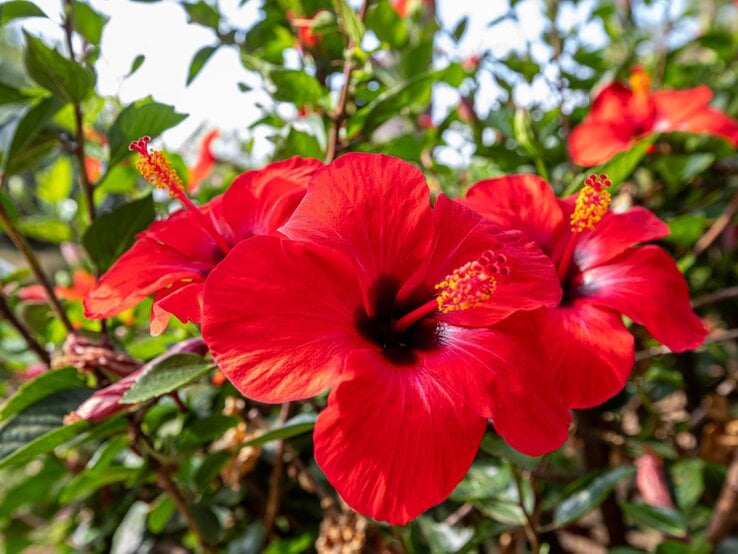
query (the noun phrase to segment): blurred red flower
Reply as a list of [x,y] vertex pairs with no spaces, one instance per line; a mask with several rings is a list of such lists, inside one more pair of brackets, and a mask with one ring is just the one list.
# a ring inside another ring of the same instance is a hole
[[[523,230],[556,264],[563,289],[563,301],[555,308],[538,310],[530,314],[532,328],[539,330],[543,337],[548,361],[547,368],[555,377],[567,405],[572,408],[587,408],[602,403],[622,389],[632,368],[634,356],[633,337],[622,321],[621,314],[646,327],[653,337],[676,352],[701,346],[706,334],[703,324],[691,309],[687,284],[672,258],[661,248],[653,245],[633,246],[661,238],[669,233],[669,227],[644,207],[635,207],[624,213],[606,212],[608,206],[587,221],[571,219],[576,210],[574,198],[558,199],[547,182],[533,175],[516,175],[480,181],[471,188],[462,202],[498,225]],[[581,232],[571,231],[574,224],[580,224]]]
[[617,82],[608,86],[599,93],[590,112],[581,125],[575,128],[570,136],[568,146],[571,158],[577,165],[592,166],[606,162],[615,154],[629,149],[638,140],[653,132],[671,132],[680,131],[712,135],[728,139],[734,146],[738,144],[738,122],[720,111],[708,105],[713,93],[706,85],[691,89],[650,91],[650,77],[642,68],[636,68],[631,75],[629,87]]
[[448,496],[469,469],[490,417],[506,441],[525,454],[538,455],[559,447],[566,439],[570,416],[556,392],[530,330],[508,323],[508,316],[517,311],[558,304],[561,292],[552,262],[519,231],[504,231],[442,195],[431,210],[428,186],[422,173],[412,165],[385,155],[348,154],[316,172],[303,202],[280,232],[286,237],[257,237],[237,245],[213,272],[205,285],[203,336],[221,369],[244,395],[262,402],[284,402],[311,397],[331,387],[326,409],[319,415],[315,430],[315,459],[346,502],[361,513],[395,524],[404,524]]
[[[71,301],[82,301],[86,296],[94,287],[96,283],[96,277],[83,269],[78,269],[73,272],[72,279],[72,284],[70,287],[58,286],[54,288],[55,293],[58,298]],[[45,289],[40,285],[31,285],[19,289],[17,294],[19,299],[26,301],[47,301],[47,295]]]
[[200,185],[211,173],[216,161],[216,159],[211,150],[211,145],[214,140],[220,136],[220,132],[215,129],[205,134],[201,141],[197,161],[192,167],[188,168],[188,172],[187,187],[189,192],[195,192],[199,189]]
[[149,228],[138,235],[134,244],[100,279],[97,285],[85,298],[85,316],[95,319],[111,317],[137,304],[147,296],[155,294],[151,317],[151,331],[154,336],[163,332],[172,314],[184,322],[200,323],[203,282],[212,269],[220,262],[231,246],[254,235],[270,234],[285,222],[302,198],[312,173],[323,164],[316,160],[296,158],[274,163],[262,169],[249,171],[239,176],[224,193],[198,208],[188,201],[191,209],[178,211],[164,220],[154,222]]

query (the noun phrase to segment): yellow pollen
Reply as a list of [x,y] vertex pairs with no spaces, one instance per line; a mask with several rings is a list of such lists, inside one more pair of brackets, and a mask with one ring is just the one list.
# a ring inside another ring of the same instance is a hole
[[146,181],[159,188],[164,190],[168,190],[171,198],[177,197],[177,190],[183,190],[183,182],[174,170],[169,162],[161,151],[151,151],[148,156],[139,158],[136,162],[136,167]]
[[436,284],[434,288],[440,292],[436,298],[439,312],[445,313],[477,307],[487,301],[497,289],[498,283],[498,278],[509,275],[510,270],[506,263],[506,257],[502,254],[495,254],[492,250],[487,250],[476,260],[468,262],[456,269],[442,281]]
[[646,97],[649,95],[651,86],[651,79],[647,71],[637,65],[633,70],[629,78],[630,87],[634,94],[639,97]]
[[598,175],[590,175],[585,181],[585,185],[578,195],[575,202],[575,207],[570,219],[570,224],[572,232],[580,233],[588,229],[594,229],[607,212],[611,201],[611,197],[608,191],[604,190],[612,184],[605,174]]

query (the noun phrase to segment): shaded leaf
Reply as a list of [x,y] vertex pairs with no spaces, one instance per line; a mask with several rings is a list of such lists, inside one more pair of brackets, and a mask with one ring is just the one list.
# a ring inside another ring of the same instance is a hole
[[40,144],[56,143],[56,138],[43,135],[42,131],[55,115],[63,107],[64,102],[54,97],[48,97],[28,109],[23,116],[19,119],[8,148],[5,149],[6,155],[4,160],[6,174],[14,174],[26,167],[26,162],[33,159],[31,152],[39,146],[38,137],[42,139]]
[[259,436],[241,444],[241,447],[254,446],[258,446],[271,441],[286,439],[311,431],[315,427],[316,416],[313,414],[300,414],[288,420],[282,425],[271,430]]
[[567,493],[564,499],[558,503],[554,511],[554,517],[553,524],[557,527],[565,526],[579,519],[599,506],[610,494],[620,480],[635,474],[635,468],[630,466],[623,466],[592,476],[586,476],[567,487]]
[[0,26],[3,26],[16,19],[34,17],[47,17],[46,15],[34,2],[22,0],[13,0],[0,4]]
[[23,384],[17,390],[0,408],[0,421],[6,420],[45,397],[55,392],[66,389],[80,387],[84,382],[75,368],[67,367],[42,373],[34,379]]
[[360,45],[362,39],[365,32],[365,28],[364,25],[358,16],[345,0],[334,0],[335,9],[340,21],[342,29],[355,45]]
[[168,129],[175,126],[188,116],[184,114],[177,113],[173,106],[151,101],[145,101],[144,103],[132,104],[128,106],[118,115],[109,132],[110,155],[109,168],[118,163],[128,155],[128,147],[131,141],[135,140],[145,135],[155,138]]
[[135,403],[145,401],[171,392],[201,377],[210,371],[213,366],[201,357],[193,354],[179,354],[167,358],[158,364],[154,365],[137,380],[121,399],[122,403]]
[[140,550],[144,542],[146,527],[146,521],[148,513],[148,505],[142,501],[136,501],[131,506],[115,532],[113,536],[110,554],[137,554]]
[[131,247],[137,234],[147,228],[154,219],[155,215],[153,200],[151,194],[140,199],[121,206],[110,212],[102,214],[88,227],[83,236],[82,243],[92,262],[100,272],[104,272],[127,250]]
[[95,75],[91,70],[63,56],[55,50],[48,47],[39,39],[25,32],[26,46],[24,53],[24,62],[28,73],[35,81],[61,99],[71,102],[80,102],[85,99],[92,90],[95,83]]
[[74,29],[92,45],[99,46],[101,40],[103,28],[110,18],[96,11],[88,4],[79,0],[74,0],[73,5],[72,18]]
[[625,502],[622,506],[624,513],[630,517],[636,524],[643,527],[655,529],[669,535],[677,537],[682,537],[686,535],[686,524],[681,514],[672,508],[659,507],[642,504],[629,503]]

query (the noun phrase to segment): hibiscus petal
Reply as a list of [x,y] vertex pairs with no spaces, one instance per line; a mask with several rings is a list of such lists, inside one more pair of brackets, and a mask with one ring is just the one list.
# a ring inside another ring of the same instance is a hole
[[655,124],[656,129],[662,131],[674,130],[680,122],[690,117],[699,110],[706,107],[713,95],[709,87],[705,86],[700,86],[692,89],[674,90],[663,90],[653,92],[651,96],[656,108],[657,114]]
[[354,509],[377,520],[402,525],[444,500],[461,480],[472,463],[486,427],[486,420],[467,407],[448,391],[448,385],[428,371],[394,367],[377,354],[367,351],[356,351],[348,358],[347,367],[356,368],[356,373],[342,382],[331,392],[327,407],[318,418],[314,434],[316,461],[343,499]]
[[348,352],[358,344],[366,344],[355,329],[355,311],[363,302],[352,265],[337,252],[312,244],[258,236],[238,244],[210,275],[206,282],[202,323],[202,334],[220,368],[244,395],[262,402],[283,402],[311,397],[332,385],[341,371]]
[[271,234],[286,222],[302,199],[312,176],[323,164],[318,160],[293,157],[286,160],[273,163],[261,169],[246,172],[237,177],[223,195],[223,216],[230,227],[232,232],[231,242],[235,243],[251,236]]
[[465,264],[476,259],[487,250],[492,250],[495,254],[504,256],[505,264],[509,269],[509,276],[500,276],[496,290],[490,299],[478,307],[448,313],[439,317],[445,321],[461,325],[483,326],[492,325],[518,310],[528,310],[558,305],[562,293],[560,283],[551,260],[520,231],[503,231],[467,208],[441,195],[433,210],[433,246],[425,270],[426,288],[430,290],[455,270]]
[[467,403],[481,415],[493,419],[496,430],[511,446],[528,455],[536,456],[559,448],[567,439],[571,415],[561,399],[550,374],[549,362],[527,313],[509,318],[491,328],[467,328],[445,325],[440,332],[443,344],[441,349],[423,354],[421,363],[431,371],[442,376],[463,402]]
[[190,322],[199,323],[201,318],[202,298],[204,285],[202,280],[190,283],[184,283],[172,288],[163,289],[157,293],[152,306],[150,331],[153,336],[158,336],[164,331],[169,321],[168,314],[173,314],[183,323]]
[[471,208],[502,228],[521,230],[545,251],[553,244],[556,234],[560,232],[564,221],[561,210],[553,190],[547,182],[534,175],[513,175],[504,177],[483,180],[472,186],[461,203]]
[[634,207],[626,212],[617,214],[610,212],[601,221],[594,230],[580,234],[573,257],[574,261],[579,268],[583,270],[602,264],[614,258],[635,244],[656,240],[668,235],[670,231],[669,226],[650,211],[641,207]]
[[708,134],[724,138],[731,142],[734,146],[738,144],[738,121],[729,117],[725,114],[714,108],[707,107],[691,114],[688,118],[683,120],[676,124],[672,130],[703,134]]
[[592,108],[588,116],[587,120],[592,122],[599,121],[615,121],[622,118],[628,107],[633,97],[633,93],[629,88],[618,82],[614,82],[601,90],[593,102]]
[[415,166],[394,157],[375,154],[351,153],[318,170],[312,179],[310,189],[288,223],[279,230],[289,238],[312,241],[333,248],[355,261],[366,290],[383,275],[390,275],[401,282],[406,281],[427,256],[430,240],[431,215],[428,186],[423,175]]
[[685,280],[671,257],[661,248],[654,246],[644,246],[627,251],[607,264],[587,270],[581,276],[582,284],[577,287],[577,293],[589,298],[591,302],[625,314],[635,322],[645,326],[654,338],[674,351],[682,351],[696,348],[703,343],[706,331],[701,321],[691,309],[688,288]]
[[630,127],[624,122],[592,122],[583,123],[574,129],[569,137],[568,146],[570,157],[575,164],[586,167],[590,167],[604,163],[611,159],[615,154],[628,150],[633,144],[636,138]]
[[185,279],[202,280],[201,275],[208,273],[212,265],[183,257],[181,253],[163,244],[145,238],[139,240],[122,256],[113,265],[101,278],[84,300],[85,318],[98,319],[110,317],[134,306],[151,294],[171,284]]
[[585,409],[601,404],[622,390],[632,370],[634,359],[634,342],[631,334],[624,325],[620,315],[608,309],[603,309],[592,305],[585,299],[577,299],[569,304],[550,310],[540,310],[531,314],[534,327],[539,330],[549,361],[548,368],[551,372],[566,405],[571,409]]

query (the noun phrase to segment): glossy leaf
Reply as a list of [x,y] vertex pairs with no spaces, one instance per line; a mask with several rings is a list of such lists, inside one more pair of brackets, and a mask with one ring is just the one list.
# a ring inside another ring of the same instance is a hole
[[82,243],[94,265],[102,272],[108,269],[118,257],[131,247],[137,234],[148,227],[155,217],[153,200],[150,194],[140,199],[121,206],[112,211],[100,215],[86,231],[82,239]]
[[122,403],[136,403],[155,398],[176,390],[203,376],[212,370],[212,365],[199,356],[191,354],[178,354],[165,359],[158,364],[154,365],[137,380],[121,399]]

